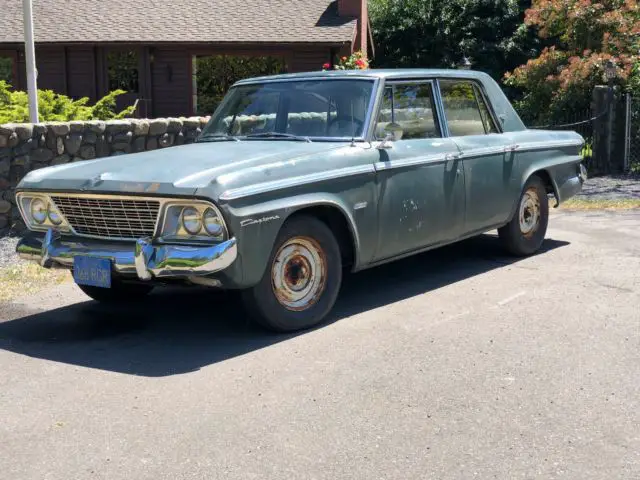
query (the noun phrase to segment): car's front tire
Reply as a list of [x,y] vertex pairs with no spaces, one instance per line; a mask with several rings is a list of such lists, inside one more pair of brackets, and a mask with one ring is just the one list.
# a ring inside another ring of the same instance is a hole
[[545,184],[539,176],[532,176],[525,185],[520,197],[515,215],[509,223],[498,230],[499,236],[509,253],[518,256],[528,256],[534,254],[541,248],[545,238],[548,225],[549,213],[549,204]]
[[340,247],[334,235],[326,224],[314,217],[303,215],[296,215],[285,222],[278,236],[272,250],[267,268],[260,282],[254,287],[242,292],[244,303],[254,320],[264,327],[277,332],[290,332],[310,328],[322,322],[334,306],[340,289],[342,278],[342,265]]
[[111,288],[105,288],[83,285],[77,285],[81,290],[92,299],[101,303],[110,304],[124,304],[139,301],[147,296],[154,288],[152,285],[148,285],[133,283],[130,284],[121,282],[113,278]]

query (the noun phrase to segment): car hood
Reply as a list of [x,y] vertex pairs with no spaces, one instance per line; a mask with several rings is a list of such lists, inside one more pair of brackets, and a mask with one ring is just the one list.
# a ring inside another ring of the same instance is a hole
[[346,147],[345,143],[274,141],[204,142],[139,153],[107,157],[95,160],[77,162],[31,171],[18,185],[18,189],[39,189],[63,191],[146,193],[174,195],[194,195],[197,190],[210,187],[221,177],[225,179],[225,183],[235,185],[242,182],[245,173],[248,182],[258,171],[267,176],[278,170],[279,177],[293,174],[290,167],[300,160]]

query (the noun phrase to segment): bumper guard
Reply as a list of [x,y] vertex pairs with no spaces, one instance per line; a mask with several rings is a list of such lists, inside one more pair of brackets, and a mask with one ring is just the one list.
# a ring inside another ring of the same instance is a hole
[[208,246],[154,245],[150,238],[136,240],[135,244],[109,241],[72,238],[63,238],[50,228],[43,237],[28,235],[19,242],[16,248],[18,255],[24,259],[37,262],[45,268],[73,268],[74,256],[91,256],[111,260],[114,271],[122,275],[135,275],[141,280],[152,280],[153,278],[200,277],[218,272],[230,266],[237,259],[237,243],[235,238],[216,245]]

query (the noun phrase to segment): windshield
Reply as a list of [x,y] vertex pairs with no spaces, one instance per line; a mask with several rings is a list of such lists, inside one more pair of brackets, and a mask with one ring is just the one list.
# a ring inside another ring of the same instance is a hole
[[328,80],[290,81],[243,85],[232,88],[203,131],[200,140],[225,139],[276,139],[280,140],[301,139],[310,140],[322,138],[327,139],[348,139],[362,137],[367,123],[369,106],[372,100],[374,85],[373,80],[334,79]]

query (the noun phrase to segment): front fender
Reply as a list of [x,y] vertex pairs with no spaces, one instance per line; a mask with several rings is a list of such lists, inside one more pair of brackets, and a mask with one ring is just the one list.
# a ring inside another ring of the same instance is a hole
[[344,199],[335,194],[324,192],[320,193],[310,193],[265,201],[261,203],[253,203],[242,205],[224,204],[220,205],[231,233],[238,241],[238,257],[241,258],[242,272],[236,272],[234,282],[235,287],[245,288],[253,286],[259,282],[267,268],[272,249],[280,230],[287,219],[295,213],[307,208],[321,206],[327,206],[338,209],[347,221],[354,244],[355,268],[361,263],[361,233],[357,226],[353,211]]

